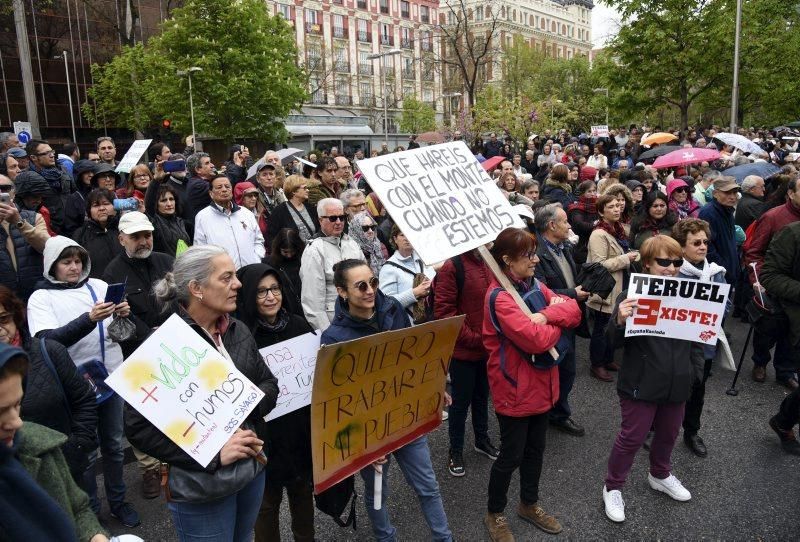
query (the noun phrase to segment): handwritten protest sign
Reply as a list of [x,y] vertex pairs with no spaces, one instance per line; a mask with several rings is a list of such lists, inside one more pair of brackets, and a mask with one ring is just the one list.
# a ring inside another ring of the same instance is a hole
[[405,329],[377,334],[360,339],[322,347],[318,353],[311,405],[313,473],[315,492],[319,493],[360,470],[380,457],[397,449],[434,429],[440,424],[446,378],[450,357],[464,318],[463,315]]
[[144,140],[135,140],[131,146],[117,166],[115,170],[118,173],[129,173],[132,168],[137,164],[149,147],[153,139],[146,139]]
[[289,413],[310,404],[316,359],[320,344],[320,334],[309,333],[260,349],[260,353],[273,374],[278,379],[279,393],[276,406],[264,420],[269,421]]
[[609,130],[607,125],[598,125],[594,126],[591,126],[591,131],[590,133],[591,137],[609,137]]
[[432,264],[466,252],[494,240],[500,231],[508,227],[525,227],[523,223],[508,201],[482,167],[463,141],[456,141],[358,161],[358,166],[396,223],[413,245],[425,263]]
[[201,337],[177,315],[173,315],[161,326],[114,371],[106,381],[110,387],[201,465],[206,467],[263,397],[263,392],[251,382],[227,359]]
[[653,335],[686,340],[712,345],[716,344],[721,331],[721,326],[731,285],[688,279],[640,274],[631,274],[627,297],[638,299],[638,308],[631,318],[627,320],[625,336]]

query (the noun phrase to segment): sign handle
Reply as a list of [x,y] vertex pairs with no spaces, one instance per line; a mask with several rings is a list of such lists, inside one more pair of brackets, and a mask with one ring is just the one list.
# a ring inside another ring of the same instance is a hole
[[373,506],[373,510],[380,510],[382,506],[382,471],[383,465],[372,465],[375,471],[374,475],[374,479],[373,498],[374,499]]
[[[480,246],[477,250],[483,260],[503,287],[511,296],[526,316],[530,317],[534,314],[524,302],[514,286],[506,275],[501,269],[489,251],[485,246]],[[554,347],[549,350],[554,359],[558,359],[559,355]]]

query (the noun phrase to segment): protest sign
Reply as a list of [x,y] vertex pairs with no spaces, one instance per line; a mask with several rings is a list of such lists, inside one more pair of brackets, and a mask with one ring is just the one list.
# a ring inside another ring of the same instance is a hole
[[609,137],[609,130],[607,125],[597,125],[595,126],[591,126],[591,137]]
[[395,222],[413,245],[425,263],[432,264],[466,252],[494,240],[500,231],[509,227],[524,227],[524,223],[463,141],[456,141],[358,161],[358,167]]
[[153,139],[146,139],[144,140],[135,140],[131,146],[117,166],[115,170],[118,173],[129,173],[132,168],[137,164],[150,145]]
[[173,315],[161,326],[106,379],[106,383],[126,401],[205,468],[264,396],[263,392],[243,375],[233,364],[199,335],[177,315]]
[[278,379],[279,393],[276,406],[264,420],[269,421],[289,413],[310,404],[316,359],[320,344],[320,334],[308,333],[258,350],[273,374]]
[[355,340],[322,347],[318,352],[311,404],[313,475],[316,494],[320,493],[378,459],[429,432],[440,424],[448,366],[455,342],[464,319],[463,315],[399,330],[381,333]]
[[687,340],[715,346],[721,332],[721,326],[731,285],[689,279],[641,274],[631,274],[627,297],[638,299],[638,308],[627,321],[625,336],[652,335]]

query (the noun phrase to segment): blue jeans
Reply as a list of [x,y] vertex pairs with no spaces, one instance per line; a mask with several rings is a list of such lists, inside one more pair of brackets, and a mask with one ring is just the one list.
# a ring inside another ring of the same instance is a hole
[[603,312],[592,309],[594,320],[594,325],[591,333],[590,342],[590,358],[592,367],[602,367],[612,362],[613,358],[614,350],[613,346],[606,336],[606,331],[612,314],[603,313]]
[[573,333],[572,340],[572,349],[570,353],[566,355],[558,366],[559,378],[559,400],[550,412],[549,417],[551,420],[564,421],[571,417],[571,410],[568,399],[574,384],[576,373],[575,339],[574,334],[571,330],[562,330],[562,333]]
[[451,377],[452,403],[448,410],[449,414],[448,425],[450,444],[450,450],[454,452],[463,452],[466,419],[471,405],[472,408],[472,421],[474,436],[476,444],[489,440],[488,429],[488,407],[489,387],[487,373],[487,359],[475,361],[464,361],[453,358],[449,367],[449,373]]
[[250,542],[253,538],[253,530],[261,504],[265,486],[265,472],[263,471],[238,492],[225,498],[205,503],[185,503],[169,502],[168,507],[172,515],[178,537],[181,542]]
[[[444,510],[439,488],[433,469],[426,437],[423,436],[393,452],[387,459],[394,455],[408,483],[416,491],[423,513],[431,531],[431,541],[451,542],[452,536]],[[371,522],[374,536],[378,542],[394,542],[396,538],[396,529],[391,523],[388,512],[389,486],[388,481],[389,463],[383,464],[381,510],[373,510],[374,470],[372,464],[359,471],[365,484],[364,499],[367,512]],[[409,538],[424,538],[419,533]]]
[[[123,477],[124,459],[123,400],[119,395],[115,394],[102,403],[97,405],[98,419],[97,429],[102,457],[105,493],[110,506],[115,506],[124,502],[126,488]],[[100,511],[100,503],[97,497],[97,490],[95,466],[99,455],[96,450],[89,455],[89,465],[84,473],[82,488],[89,495],[91,508],[97,513]]]

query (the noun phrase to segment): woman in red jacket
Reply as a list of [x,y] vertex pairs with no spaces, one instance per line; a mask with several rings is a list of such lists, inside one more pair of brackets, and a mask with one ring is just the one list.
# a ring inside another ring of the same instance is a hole
[[544,307],[530,317],[526,316],[508,292],[501,289],[498,281],[493,279],[485,298],[483,333],[484,344],[489,354],[488,377],[501,435],[500,454],[491,469],[488,491],[488,513],[484,521],[493,542],[514,541],[504,514],[510,481],[515,470],[520,469],[520,501],[517,512],[521,518],[552,534],[560,532],[562,528],[557,519],[547,514],[538,504],[538,488],[545,446],[548,413],[559,399],[559,381],[557,364],[545,369],[534,367],[530,355],[546,353],[560,341],[562,328],[576,328],[581,321],[581,312],[575,300],[558,296],[533,278],[537,262],[535,237],[523,229],[509,228],[499,234],[490,252],[522,297],[531,292],[543,299]]

